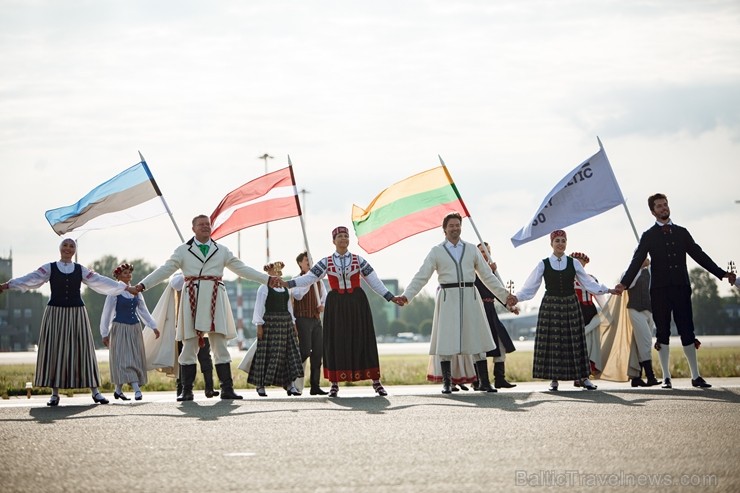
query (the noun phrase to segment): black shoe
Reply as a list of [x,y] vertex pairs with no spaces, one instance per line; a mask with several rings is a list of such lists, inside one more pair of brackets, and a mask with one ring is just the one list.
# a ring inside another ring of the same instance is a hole
[[58,405],[60,400],[59,396],[57,395],[52,395],[46,405],[49,406],[53,407]]
[[124,401],[128,401],[131,399],[127,397],[122,393],[120,393],[120,394],[114,391],[114,398],[116,399],[120,399]]
[[380,396],[387,396],[387,392],[386,391],[380,382],[376,383],[373,383],[373,388],[376,393]]
[[468,387],[464,384],[460,383],[462,384],[458,384],[459,389],[463,391],[469,391],[469,387]]
[[640,378],[638,377],[635,377],[631,378],[631,387],[644,387],[648,386],[648,384]]
[[559,388],[558,381],[554,380],[553,380],[550,385],[549,387],[549,391],[555,392],[558,391],[558,386]]
[[256,391],[260,397],[266,397],[267,395],[266,391],[265,391],[264,387],[259,387],[261,388],[257,388]]
[[92,396],[92,398],[95,403],[102,404],[107,404],[110,402],[99,392]]
[[192,390],[187,390],[183,389],[182,394],[178,395],[176,400],[179,402],[192,401],[194,400],[194,396]]
[[319,388],[321,387],[317,387],[315,388],[311,388],[310,393],[310,395],[326,395],[329,393]]
[[672,389],[672,385],[671,380],[670,378],[666,378],[663,383],[662,388],[667,389]]
[[328,396],[332,398],[337,398],[339,389],[338,385],[333,384],[330,389]]
[[206,389],[204,392],[206,398],[210,398],[214,397],[219,396],[219,392],[212,389]]
[[141,391],[136,391],[135,394],[135,400],[137,401],[141,401],[143,397]]
[[661,382],[655,378],[654,377],[652,378],[648,378],[646,381],[646,386],[650,387],[651,386],[661,385],[660,384]]
[[222,385],[220,395],[220,399],[225,400],[239,400],[243,399],[243,396],[239,395],[234,392],[233,388]]
[[291,385],[286,391],[288,396],[299,396],[301,395],[301,391],[300,393],[295,386]]
[[591,391],[593,390],[597,390],[598,387],[592,383],[587,379],[586,379],[581,382],[581,386],[585,389]]
[[691,383],[693,387],[704,388],[709,388],[713,387],[709,384],[708,384],[701,376],[696,379],[692,379]]

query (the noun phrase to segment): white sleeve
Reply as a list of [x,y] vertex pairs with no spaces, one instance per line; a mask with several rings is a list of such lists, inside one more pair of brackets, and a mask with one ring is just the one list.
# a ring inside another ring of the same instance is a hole
[[177,291],[181,291],[183,289],[185,281],[184,276],[182,273],[178,273],[174,275],[170,278],[169,284],[170,286]]
[[255,326],[265,324],[263,319],[265,311],[265,305],[268,292],[268,289],[266,285],[260,285],[257,291],[254,309],[252,322]]
[[293,322],[294,325],[296,320],[295,318],[293,310],[293,303],[289,296],[289,298],[287,304],[287,309],[291,316],[291,318]]
[[8,281],[8,285],[10,289],[19,290],[23,292],[40,287],[48,281],[50,277],[51,267],[51,263],[47,263],[38,268],[37,270],[25,275]]
[[299,301],[307,294],[310,289],[312,289],[312,285],[308,285],[304,286],[297,286],[291,289],[291,293],[294,299]]
[[151,329],[157,329],[157,323],[153,318],[146,305],[143,295],[139,292],[137,296],[138,301],[137,306],[137,314],[139,318],[145,325]]
[[539,289],[541,285],[544,273],[544,264],[541,260],[536,267],[526,280],[523,287],[515,294],[516,298],[520,301],[524,301],[532,299]]
[[108,337],[110,330],[110,326],[115,315],[116,301],[117,297],[112,295],[108,295],[105,300],[104,306],[101,314],[100,327],[100,331],[101,337]]
[[114,280],[105,276],[103,276],[81,265],[82,271],[82,282],[98,293],[109,295],[117,295],[126,290],[127,285],[123,282]]
[[320,295],[319,298],[319,302],[320,306],[325,306],[327,294],[328,294],[323,281],[319,281],[317,284],[319,287],[319,291]]
[[593,294],[598,295],[609,293],[609,288],[601,283],[596,282],[592,276],[588,274],[580,263],[580,262],[574,259],[573,262],[576,273],[576,277],[585,290]]

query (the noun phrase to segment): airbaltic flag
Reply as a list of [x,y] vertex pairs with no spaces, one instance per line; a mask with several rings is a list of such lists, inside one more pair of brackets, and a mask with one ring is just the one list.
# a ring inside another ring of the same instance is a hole
[[391,186],[380,193],[365,209],[353,204],[352,221],[359,245],[368,253],[376,252],[403,239],[431,229],[441,227],[444,216],[450,212],[458,212],[464,217],[470,216],[445,166],[440,166],[410,177]]
[[45,216],[56,233],[62,235],[75,230],[89,230],[102,229],[147,219],[167,212],[161,197],[161,193],[146,163],[142,161],[95,188],[76,203],[72,205],[46,211]]
[[211,215],[212,231],[211,237],[216,240],[237,231],[256,225],[280,219],[302,215],[291,166],[265,175],[249,182],[229,193],[221,202]]
[[529,223],[510,239],[515,247],[546,235],[555,230],[563,228],[607,211],[625,202],[620,188],[603,148],[567,174],[547,195]]

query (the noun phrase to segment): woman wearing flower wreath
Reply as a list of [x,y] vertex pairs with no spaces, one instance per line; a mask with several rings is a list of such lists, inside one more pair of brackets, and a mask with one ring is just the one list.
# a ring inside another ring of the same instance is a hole
[[[127,383],[133,388],[136,401],[143,399],[140,385],[145,385],[148,381],[147,377],[145,351],[142,329],[142,322],[154,332],[156,339],[160,336],[156,322],[147,308],[142,294],[133,295],[126,291],[120,294],[107,296],[101,316],[100,331],[104,345],[110,349],[109,357],[111,376],[111,380],[115,385],[114,398],[126,401],[131,400],[122,392],[122,386]],[[134,266],[127,263],[123,263],[114,269],[113,278],[130,285]]]

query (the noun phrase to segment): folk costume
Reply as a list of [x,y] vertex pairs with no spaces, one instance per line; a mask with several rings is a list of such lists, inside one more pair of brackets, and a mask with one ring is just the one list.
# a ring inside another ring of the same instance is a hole
[[181,368],[183,391],[178,400],[193,400],[192,389],[196,373],[197,353],[204,342],[199,342],[203,336],[208,336],[214,355],[216,371],[221,383],[221,399],[241,399],[234,392],[230,365],[231,359],[227,346],[227,340],[236,338],[236,329],[227,294],[222,279],[224,267],[241,277],[264,284],[268,283],[269,276],[246,265],[227,248],[210,239],[202,244],[193,238],[176,249],[168,261],[139,282],[146,288],[153,286],[166,280],[179,269],[185,277],[185,284],[180,301],[177,325],[176,340],[183,341],[183,348],[178,359]]
[[360,282],[363,278],[371,289],[388,301],[392,300],[394,296],[379,278],[370,264],[361,256],[348,252],[341,254],[335,252],[332,256],[323,258],[306,273],[287,282],[291,288],[308,286],[327,276],[330,288],[326,300],[324,315],[323,350],[324,366],[324,375],[332,384],[329,396],[336,397],[338,390],[338,382],[351,382],[372,379],[374,390],[381,396],[387,395],[380,382],[380,369],[376,338],[369,302]]
[[[650,295],[650,267],[644,267],[640,271],[628,290],[627,310],[632,328],[633,340],[630,350],[637,355],[640,371],[636,373],[630,365],[628,373],[633,387],[652,386],[661,383],[656,379],[652,366],[652,336],[655,326],[652,317]],[[648,382],[641,379],[643,369]]]
[[[511,388],[517,386],[506,381],[505,374],[505,364],[506,354],[516,351],[516,349],[507,330],[499,318],[495,308],[495,303],[498,302],[505,305],[506,300],[505,298],[497,300],[492,291],[488,289],[478,276],[476,276],[475,284],[482,301],[486,317],[496,348],[486,353],[486,357],[492,357],[494,362],[494,367],[493,371],[495,388]],[[503,285],[501,278],[497,271],[492,271],[502,284]]]
[[[546,291],[539,309],[534,351],[533,377],[552,380],[587,380],[590,373],[590,366],[587,354],[583,317],[575,292],[575,282],[576,278],[581,286],[591,293],[600,294],[608,293],[609,288],[593,280],[585,271],[582,265],[571,257],[564,255],[560,258],[553,254],[539,262],[522,287],[515,295],[520,302],[534,298],[544,278]],[[556,381],[553,384],[552,391],[557,389]]]
[[460,240],[456,245],[446,240],[432,248],[418,271],[401,296],[411,301],[428,282],[432,275],[436,271],[440,288],[436,293],[435,306],[429,354],[441,356],[443,377],[443,393],[449,393],[451,385],[451,360],[456,354],[473,355],[479,375],[481,386],[480,390],[496,392],[490,385],[486,357],[486,353],[496,348],[485,314],[481,297],[475,287],[476,272],[483,284],[501,299],[505,300],[508,294],[501,282],[494,274],[475,245]]
[[320,388],[320,383],[323,348],[323,331],[319,307],[325,305],[327,294],[323,281],[308,286],[292,288],[291,292],[293,300],[293,311],[298,332],[299,347],[305,371],[306,361],[310,359],[310,394],[315,395],[323,395],[327,393]]
[[671,317],[675,322],[685,355],[691,369],[692,385],[696,387],[712,387],[700,376],[696,354],[699,344],[695,337],[691,299],[691,286],[686,263],[687,254],[710,273],[722,280],[726,274],[701,248],[693,239],[688,230],[669,221],[665,225],[657,220],[655,225],[643,233],[629,266],[620,282],[624,286],[630,286],[640,270],[645,259],[649,254],[651,262],[650,298],[653,318],[656,326],[656,344],[664,376],[664,388],[672,388],[669,365],[669,344]]
[[48,281],[51,289],[51,296],[43,315],[38,344],[38,352],[34,382],[35,387],[52,387],[53,393],[49,405],[55,406],[59,402],[58,389],[69,389],[90,387],[93,391],[93,399],[100,403],[108,403],[96,389],[101,383],[89,318],[80,293],[81,283],[99,293],[109,295],[118,295],[126,289],[126,284],[98,274],[77,263],[57,261],[45,264],[35,271],[24,276],[8,281],[8,288],[23,291],[38,288]]
[[136,297],[126,291],[116,296],[110,295],[106,297],[100,323],[100,333],[103,338],[110,336],[109,349],[109,358],[111,377],[111,382],[115,384],[117,389],[115,393],[117,398],[123,395],[120,389],[123,384],[130,383],[137,393],[137,400],[141,399],[138,387],[148,382],[147,374],[142,322],[152,330],[157,329],[157,324],[148,310],[143,297],[140,292]]
[[263,337],[258,341],[253,361],[249,371],[248,382],[256,387],[258,392],[262,396],[266,395],[263,387],[270,386],[281,386],[286,389],[289,395],[301,395],[293,385],[293,381],[303,376],[303,367],[297,339],[295,332],[295,321],[289,291],[284,288],[269,288],[263,285],[258,288],[252,323],[256,326],[263,326]]

